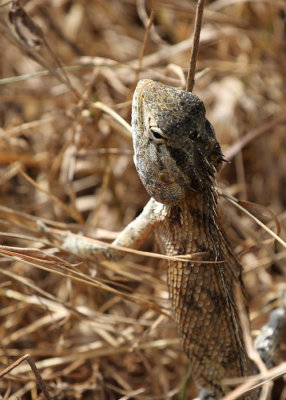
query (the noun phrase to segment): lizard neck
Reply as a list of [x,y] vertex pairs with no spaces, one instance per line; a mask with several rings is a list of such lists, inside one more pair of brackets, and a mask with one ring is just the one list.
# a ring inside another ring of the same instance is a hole
[[210,187],[201,192],[191,192],[181,201],[175,205],[165,205],[167,218],[163,222],[162,229],[160,229],[159,241],[164,252],[169,255],[190,254],[200,252],[207,252],[210,260],[222,260],[220,247],[223,246],[225,251],[225,241],[217,222],[217,194],[214,188]]

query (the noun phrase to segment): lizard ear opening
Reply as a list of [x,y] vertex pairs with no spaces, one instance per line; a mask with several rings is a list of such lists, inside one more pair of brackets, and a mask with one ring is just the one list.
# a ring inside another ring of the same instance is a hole
[[200,133],[196,130],[192,131],[191,131],[189,135],[189,138],[192,140],[194,140],[198,138],[199,134]]

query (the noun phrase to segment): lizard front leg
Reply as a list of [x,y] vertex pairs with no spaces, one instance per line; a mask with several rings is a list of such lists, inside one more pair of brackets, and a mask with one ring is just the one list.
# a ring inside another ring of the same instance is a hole
[[68,234],[61,247],[71,252],[74,254],[87,257],[102,254],[110,260],[117,261],[124,257],[125,253],[119,249],[113,247],[121,247],[135,249],[139,248],[160,221],[164,215],[164,206],[151,198],[144,208],[141,214],[126,226],[118,236],[112,243],[112,247],[81,237],[78,235]]

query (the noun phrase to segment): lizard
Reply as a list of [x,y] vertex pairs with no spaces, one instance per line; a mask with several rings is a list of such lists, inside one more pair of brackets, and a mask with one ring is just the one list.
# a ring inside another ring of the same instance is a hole
[[[224,159],[212,125],[206,118],[204,103],[192,93],[147,79],[143,79],[137,84],[132,101],[132,132],[134,151],[134,162],[139,176],[151,198],[140,215],[125,228],[114,241],[112,245],[133,248],[139,248],[149,234],[153,231],[162,253],[170,256],[197,255],[194,260],[167,260],[169,296],[172,304],[172,310],[184,351],[189,359],[193,377],[199,389],[199,400],[220,399],[230,391],[231,387],[224,384],[223,379],[248,376],[255,373],[255,368],[246,351],[235,298],[235,286],[239,286],[243,293],[242,267],[233,252],[218,221],[217,209],[218,197],[216,186],[216,174],[220,169]],[[107,257],[115,260],[122,257],[122,252],[67,237],[64,247],[78,254],[92,254],[103,252]],[[270,361],[273,348],[277,348],[280,336],[276,333],[274,345],[271,341],[271,333],[275,328],[273,323],[266,339],[258,341],[261,351]],[[258,400],[258,391],[252,391],[240,398],[244,400]],[[285,311],[276,320],[278,325],[285,317]]]
[[[191,362],[192,373],[197,384],[201,389],[201,398],[222,398],[230,389],[221,383],[226,378],[251,375],[253,368],[245,349],[234,294],[235,284],[242,286],[241,267],[231,250],[218,223],[217,210],[217,193],[215,187],[215,175],[222,165],[223,156],[213,128],[205,116],[205,108],[203,102],[194,94],[149,80],[142,80],[138,84],[134,94],[132,113],[132,125],[135,166],[143,184],[154,202],[160,204],[156,223],[155,234],[162,252],[170,256],[183,254],[204,253],[201,258],[205,261],[227,261],[223,263],[201,263],[168,261],[168,284],[173,312],[184,350]],[[256,393],[249,393],[244,399],[256,399]]]

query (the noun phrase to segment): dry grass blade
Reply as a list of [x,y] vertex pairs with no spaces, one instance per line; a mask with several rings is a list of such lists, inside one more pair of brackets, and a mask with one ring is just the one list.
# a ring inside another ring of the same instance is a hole
[[[251,390],[257,389],[268,382],[272,380],[273,381],[286,374],[286,363],[284,362],[278,366],[268,370],[264,373],[255,376],[249,377],[245,383],[243,383],[230,393],[221,400],[235,400],[241,398],[242,393],[246,393]],[[235,382],[239,383],[238,380]]]
[[43,258],[35,257],[33,248],[32,251],[32,255],[29,254],[31,250],[25,249],[26,254],[22,253],[22,249],[12,248],[6,249],[1,246],[0,253],[11,260],[19,260],[23,263],[35,268],[58,275],[60,277],[71,279],[76,282],[104,291],[107,291],[117,295],[137,304],[144,305],[149,308],[164,313],[163,309],[158,307],[155,302],[148,300],[148,296],[141,295],[141,296],[129,293],[128,287],[120,283],[112,283],[93,278],[78,271],[70,264],[67,263],[62,260],[54,259],[48,260],[48,254]]
[[268,133],[270,133],[273,128],[278,125],[286,123],[286,118],[284,117],[277,117],[279,118],[275,118],[269,122],[263,124],[262,126],[255,129],[251,131],[246,134],[237,142],[232,145],[225,153],[225,159],[230,160],[249,143],[257,138],[262,135]]
[[109,115],[111,116],[125,128],[126,132],[128,137],[131,138],[132,132],[131,126],[117,113],[109,107],[106,105],[100,102],[95,102],[97,103],[92,104],[92,107],[103,111]]
[[286,244],[284,240],[282,239],[270,229],[263,223],[257,218],[252,214],[244,207],[239,204],[238,200],[235,199],[231,196],[224,194],[224,197],[231,203],[240,210],[244,212],[246,214],[252,219],[268,233],[277,241],[284,247],[286,248]]
[[12,44],[25,54],[45,68],[54,76],[61,82],[68,86],[76,96],[78,99],[80,96],[74,88],[70,84],[66,79],[62,77],[60,73],[49,65],[33,48],[29,47],[26,43],[21,41],[15,36],[13,34],[4,21],[0,21],[0,30]]
[[[12,25],[14,25],[16,33],[26,48],[32,49],[31,55],[36,59],[40,60],[40,58],[35,57],[36,53],[34,52],[34,48],[40,47],[43,43],[46,46],[49,52],[56,63],[60,68],[60,72],[64,75],[64,81],[67,85],[72,91],[80,100],[81,96],[72,85],[70,81],[57,56],[53,52],[45,38],[44,32],[38,24],[34,22],[26,12],[22,6],[19,1],[12,0],[10,5],[9,18]],[[61,79],[60,75],[58,73],[57,77]]]
[[[241,292],[237,286],[236,297],[240,319],[243,331],[244,342],[246,347],[249,358],[254,361],[255,364],[258,368],[260,373],[263,374],[267,373],[267,369],[265,365],[259,355],[258,351],[254,348],[252,339],[250,334],[249,327],[248,317],[246,313],[243,297]],[[262,386],[262,390],[260,394],[260,400],[266,400],[269,398],[273,384],[273,382],[269,381]]]
[[61,201],[55,196],[49,192],[42,188],[32,179],[19,167],[17,168],[18,172],[30,183],[34,186],[40,191],[44,193],[56,204],[64,210],[80,223],[84,223],[84,222],[80,214],[76,211],[71,209],[71,208]]
[[63,243],[62,248],[73,253],[73,248],[78,250],[74,253],[92,258],[98,254],[101,255],[102,251],[99,249],[108,248],[120,251],[126,253],[165,260],[196,263],[201,264],[222,264],[228,262],[228,260],[220,260],[216,261],[206,260],[201,260],[200,257],[206,255],[206,252],[199,252],[191,254],[183,254],[179,256],[169,256],[152,252],[146,252],[129,248],[118,246],[80,235],[77,235],[70,232],[63,232],[57,229],[49,228],[42,223],[39,225],[43,231],[48,235],[54,236],[55,239],[59,239]]

